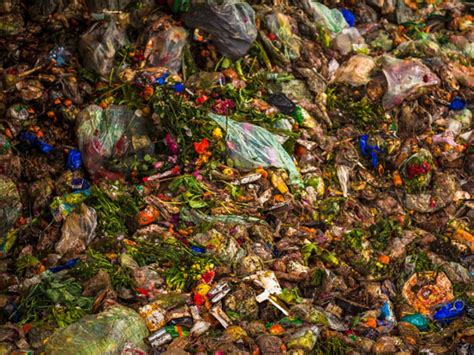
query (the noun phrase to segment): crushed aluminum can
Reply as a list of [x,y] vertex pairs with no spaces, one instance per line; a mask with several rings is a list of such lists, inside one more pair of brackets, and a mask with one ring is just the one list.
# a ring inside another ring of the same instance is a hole
[[211,289],[208,294],[208,297],[211,302],[212,303],[216,303],[225,297],[231,290],[231,289],[227,282],[221,282]]
[[147,338],[152,348],[157,348],[163,345],[172,341],[173,337],[168,333],[167,333],[165,328],[161,328],[161,329],[157,331]]

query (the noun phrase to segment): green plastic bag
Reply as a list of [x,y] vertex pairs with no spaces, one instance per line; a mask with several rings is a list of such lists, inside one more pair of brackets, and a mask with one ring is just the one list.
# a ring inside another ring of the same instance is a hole
[[221,127],[227,131],[227,146],[231,157],[239,168],[246,169],[251,169],[259,167],[267,167],[271,166],[279,168],[283,168],[287,170],[292,184],[303,186],[300,175],[293,161],[287,152],[286,152],[277,136],[269,132],[263,128],[246,122],[238,122],[223,116],[210,113],[209,117],[219,124]]
[[323,26],[329,30],[332,34],[336,34],[342,31],[343,29],[348,27],[348,24],[339,10],[335,9],[331,9],[324,5],[318,2],[314,1],[308,0],[305,4],[306,9],[313,17],[315,21]]
[[66,354],[85,355],[96,354],[109,355],[121,353],[125,343],[130,343],[134,346],[146,350],[146,346],[143,340],[149,333],[145,323],[138,313],[128,308],[119,305],[115,305],[99,314],[86,316],[77,322],[56,331],[49,339],[45,348],[45,352],[52,355],[57,354]]

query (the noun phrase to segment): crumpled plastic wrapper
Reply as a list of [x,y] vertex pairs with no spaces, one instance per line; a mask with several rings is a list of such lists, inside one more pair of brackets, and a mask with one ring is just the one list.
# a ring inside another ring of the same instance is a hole
[[249,123],[241,123],[228,118],[210,113],[209,117],[218,123],[223,129],[227,129],[227,144],[231,156],[238,162],[238,166],[244,169],[273,166],[288,170],[292,183],[302,185],[302,181],[294,163],[289,155],[284,149],[277,137],[263,128]]
[[95,22],[81,37],[79,43],[79,51],[83,60],[85,67],[96,72],[98,75],[106,76],[111,72],[115,55],[118,49],[119,49],[128,42],[125,31],[125,29],[118,25],[113,21],[107,22]]
[[152,23],[144,33],[146,35],[144,56],[147,60],[147,64],[152,67],[164,67],[171,71],[176,72],[180,70],[181,66],[183,49],[187,43],[188,33],[184,28],[172,25],[167,21],[159,20]]
[[67,217],[62,228],[62,237],[55,246],[56,251],[62,255],[69,253],[77,254],[85,250],[87,245],[94,239],[97,225],[97,215],[94,209],[84,204],[82,204],[79,211],[74,212]]
[[341,83],[346,83],[350,84],[354,86],[359,86],[367,84],[370,80],[370,75],[376,64],[374,58],[364,55],[355,55],[337,69],[335,73],[334,81]]
[[400,103],[411,95],[416,93],[421,88],[428,87],[440,84],[439,78],[425,65],[418,59],[405,59],[403,60],[388,56],[384,56],[383,59],[384,60],[383,71],[387,80],[388,88],[382,99],[382,103],[385,110],[389,110],[400,104]]

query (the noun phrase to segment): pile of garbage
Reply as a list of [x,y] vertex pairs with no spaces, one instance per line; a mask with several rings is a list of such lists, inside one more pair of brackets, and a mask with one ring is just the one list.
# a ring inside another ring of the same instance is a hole
[[474,2],[455,0],[369,0],[363,1],[119,0],[4,0],[0,6],[0,258],[1,353],[17,354],[184,354],[189,353],[238,354],[474,353],[474,143],[472,110],[474,106]]

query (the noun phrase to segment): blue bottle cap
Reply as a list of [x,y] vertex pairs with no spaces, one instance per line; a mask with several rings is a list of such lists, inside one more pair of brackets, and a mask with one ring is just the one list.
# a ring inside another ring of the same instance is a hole
[[74,149],[73,149],[69,151],[66,164],[68,169],[72,171],[74,171],[80,168],[82,164],[81,154],[78,150]]
[[452,110],[463,110],[466,106],[466,102],[465,100],[457,96],[453,98],[449,106],[449,109]]
[[176,93],[180,93],[184,91],[185,87],[183,83],[177,83],[173,85],[173,88]]
[[353,12],[347,9],[343,8],[341,8],[340,11],[344,17],[349,26],[352,27],[355,25],[355,19],[356,21],[355,15]]
[[192,251],[199,253],[205,253],[206,251],[206,249],[198,246],[191,246]]
[[156,83],[159,85],[164,85],[166,82],[167,77],[168,79],[169,73],[165,72],[167,73],[162,74],[159,78],[156,79]]

